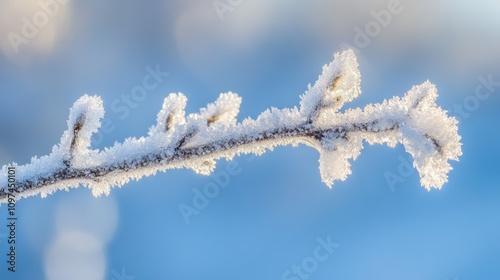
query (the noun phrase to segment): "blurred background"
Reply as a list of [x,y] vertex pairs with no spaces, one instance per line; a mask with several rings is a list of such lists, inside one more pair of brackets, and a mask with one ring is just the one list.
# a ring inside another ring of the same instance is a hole
[[[500,240],[499,140],[500,99],[500,5],[498,1],[414,1],[406,0],[338,1],[230,0],[150,1],[0,0],[0,163],[28,164],[33,155],[45,156],[60,139],[72,104],[84,93],[101,95],[106,109],[106,124],[93,140],[93,147],[101,149],[130,136],[145,136],[169,92],[183,92],[188,98],[187,112],[195,112],[222,92],[233,91],[243,97],[239,119],[256,116],[268,107],[292,107],[298,105],[299,97],[321,72],[321,66],[332,59],[333,53],[351,46],[357,52],[362,76],[362,96],[345,107],[359,107],[403,94],[413,86],[430,79],[439,89],[438,104],[458,118],[464,153],[441,191],[421,188],[417,172],[403,168],[408,157],[401,145],[393,149],[383,146],[367,146],[352,166],[353,174],[330,189],[320,181],[317,151],[306,147],[281,147],[260,157],[240,156],[231,164],[220,160],[213,176],[202,176],[188,170],[173,170],[113,189],[108,197],[94,198],[89,189],[81,188],[55,194],[43,199],[34,196],[17,203],[17,272],[7,272],[7,227],[0,226],[0,279],[137,279],[439,279],[500,279]],[[196,192],[213,183],[226,186],[201,209],[183,215],[180,208],[192,207]],[[320,251],[328,257],[319,261],[314,254],[321,241],[329,240],[339,246],[329,251]],[[146,76],[153,76],[154,86],[144,92],[140,90]],[[0,205],[0,225],[7,224],[7,208]]]

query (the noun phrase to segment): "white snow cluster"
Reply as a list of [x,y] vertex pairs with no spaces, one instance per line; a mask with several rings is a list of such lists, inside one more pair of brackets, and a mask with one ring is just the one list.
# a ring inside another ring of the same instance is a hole
[[157,124],[149,129],[149,135],[157,134],[162,132],[173,131],[176,129],[176,125],[184,125],[186,121],[185,118],[185,109],[187,102],[187,98],[181,93],[176,94],[172,93],[164,100],[163,106],[161,110],[157,116]]
[[[452,169],[448,160],[457,160],[461,153],[461,146],[457,126],[457,121],[436,105],[437,90],[429,81],[414,87],[402,98],[395,97],[380,104],[367,105],[364,109],[357,108],[340,111],[344,104],[356,98],[360,93],[360,74],[353,50],[335,54],[334,61],[323,67],[323,71],[316,82],[301,97],[300,108],[282,109],[271,108],[263,112],[255,119],[248,118],[237,124],[237,119],[241,98],[232,92],[224,93],[213,103],[201,109],[199,113],[186,116],[185,109],[187,99],[182,93],[170,94],[165,100],[155,125],[151,127],[147,137],[129,138],[101,151],[90,149],[90,137],[100,128],[100,119],[105,115],[100,97],[84,95],[71,107],[67,130],[63,134],[61,141],[48,156],[33,158],[30,164],[17,166],[18,189],[23,197],[39,194],[44,196],[57,190],[84,185],[92,189],[94,195],[108,194],[112,186],[121,186],[129,181],[170,169],[179,168],[189,168],[201,174],[208,174],[213,171],[217,160],[223,157],[230,161],[235,155],[250,153],[259,155],[280,145],[292,145],[305,144],[318,150],[320,154],[320,171],[322,179],[330,187],[335,180],[345,180],[351,172],[350,164],[361,152],[364,141],[370,144],[386,144],[391,147],[401,142],[414,159],[414,165],[420,173],[422,185],[427,188],[440,188],[447,180],[447,174]],[[0,176],[0,201],[4,201],[6,196],[7,166],[3,166]]]
[[307,118],[312,114],[317,106],[327,107],[336,111],[342,107],[347,102],[349,102],[358,97],[361,92],[360,84],[361,78],[356,57],[354,51],[349,50],[344,52],[335,54],[333,62],[323,66],[323,71],[313,86],[309,85],[306,93],[301,96],[300,109],[302,115]]

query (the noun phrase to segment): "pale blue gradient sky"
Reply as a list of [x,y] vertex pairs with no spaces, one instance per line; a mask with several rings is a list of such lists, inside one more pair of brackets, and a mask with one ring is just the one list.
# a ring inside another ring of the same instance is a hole
[[[18,204],[18,272],[12,275],[6,271],[4,257],[0,257],[0,279],[57,279],[63,269],[89,279],[111,279],[123,269],[138,279],[281,279],[283,272],[311,255],[317,245],[316,238],[329,236],[341,246],[310,275],[310,279],[494,279],[500,277],[500,197],[498,168],[499,148],[500,91],[499,87],[459,124],[464,154],[441,191],[422,189],[416,171],[392,191],[384,177],[385,172],[397,172],[400,156],[407,156],[402,147],[367,146],[353,165],[353,174],[344,182],[337,182],[330,191],[320,180],[316,151],[302,146],[280,148],[249,161],[247,156],[235,158],[242,170],[187,226],[179,211],[179,204],[192,202],[194,188],[201,189],[213,179],[184,170],[171,171],[114,189],[109,197],[93,198],[88,188],[61,192],[44,199],[37,197],[21,200]],[[164,97],[171,92],[183,92],[188,98],[188,111],[192,112],[214,100],[220,92],[233,91],[243,97],[239,119],[254,117],[270,106],[281,108],[298,105],[299,96],[320,73],[322,65],[330,61],[343,42],[353,45],[356,27],[362,29],[374,19],[370,12],[387,8],[388,1],[283,1],[245,0],[221,21],[210,1],[69,1],[36,36],[14,53],[7,38],[9,32],[21,32],[22,17],[30,17],[40,9],[36,1],[0,1],[0,97],[0,165],[12,162],[27,163],[32,156],[48,154],[65,129],[69,108],[84,93],[101,95],[113,128],[96,147],[105,147],[130,136],[143,136],[154,122]],[[403,94],[414,85],[429,79],[437,85],[440,95],[437,103],[457,117],[454,105],[463,104],[473,96],[481,75],[500,82],[500,5],[495,1],[402,1],[402,10],[358,53],[362,79],[363,95],[345,107],[355,107]],[[143,81],[147,67],[157,66],[170,74],[124,117],[111,106]],[[5,222],[7,208],[0,206],[0,226]],[[64,262],[80,255],[79,267]],[[221,161],[215,173],[226,170],[228,163]],[[4,256],[6,242],[0,238],[0,254]]]

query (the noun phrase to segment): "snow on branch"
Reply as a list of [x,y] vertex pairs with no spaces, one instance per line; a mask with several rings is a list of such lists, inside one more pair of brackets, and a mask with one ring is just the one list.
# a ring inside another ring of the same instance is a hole
[[[318,150],[321,179],[330,187],[335,180],[345,180],[351,172],[350,163],[360,154],[364,142],[371,144],[386,144],[391,147],[401,142],[414,159],[414,166],[420,174],[421,184],[429,190],[433,187],[439,189],[447,180],[447,174],[452,168],[448,161],[458,159],[462,153],[457,121],[436,105],[437,91],[435,86],[428,81],[409,90],[403,98],[395,97],[378,104],[369,104],[363,109],[358,108],[339,111],[345,103],[354,100],[360,93],[360,75],[356,58],[353,50],[335,54],[334,61],[323,67],[323,71],[316,82],[301,96],[300,108],[282,109],[270,108],[254,119],[248,118],[237,124],[237,118],[241,101],[239,96],[231,92],[223,94],[213,103],[195,114],[185,115],[187,99],[182,93],[168,95],[157,117],[157,124],[151,127],[147,137],[131,138],[100,151],[90,148],[92,134],[98,131],[104,112],[101,97],[84,95],[71,108],[68,123],[68,128],[50,154],[39,158],[34,157],[28,165],[16,165],[17,182],[16,190],[22,198],[39,194],[43,197],[56,191],[82,185],[91,189],[94,195],[109,194],[111,187],[123,185],[133,179],[138,179],[169,169],[188,168],[202,174],[208,174],[214,170],[217,160],[223,158],[230,160],[236,155],[252,153],[259,155],[277,146],[305,144]],[[7,164],[0,173],[0,203],[5,202],[7,195]]]

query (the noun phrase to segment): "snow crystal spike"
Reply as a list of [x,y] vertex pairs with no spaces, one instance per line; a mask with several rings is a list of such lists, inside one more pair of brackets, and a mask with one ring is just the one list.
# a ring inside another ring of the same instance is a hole
[[170,94],[165,100],[155,125],[151,127],[147,137],[131,138],[100,151],[90,149],[90,137],[100,126],[100,119],[105,115],[100,97],[84,95],[76,101],[70,111],[67,129],[63,134],[59,145],[54,146],[51,154],[39,158],[33,157],[30,164],[16,165],[16,188],[8,190],[7,185],[7,165],[3,166],[0,176],[0,203],[5,203],[9,192],[14,191],[18,198],[31,196],[39,194],[43,197],[61,189],[75,188],[81,185],[91,188],[94,195],[109,194],[110,188],[123,185],[129,181],[170,169],[187,168],[202,174],[208,174],[214,170],[217,160],[223,158],[230,160],[236,155],[252,153],[258,155],[277,146],[305,144],[316,149],[320,154],[320,171],[323,182],[330,186],[337,180],[345,180],[351,173],[350,164],[361,152],[364,142],[371,144],[386,144],[392,148],[399,143],[413,156],[415,168],[419,171],[421,185],[428,189],[441,187],[448,179],[447,175],[452,168],[448,161],[458,160],[462,153],[457,121],[436,105],[437,88],[428,81],[411,89],[402,98],[396,97],[378,104],[370,104],[362,109],[358,108],[339,111],[344,104],[356,98],[360,93],[360,74],[353,50],[335,54],[333,62],[323,67],[323,71],[316,82],[302,95],[299,108],[266,110],[255,119],[248,118],[239,124],[236,119],[241,101],[239,96],[231,92],[220,95],[218,99],[196,114],[185,116],[186,97],[182,94]]

